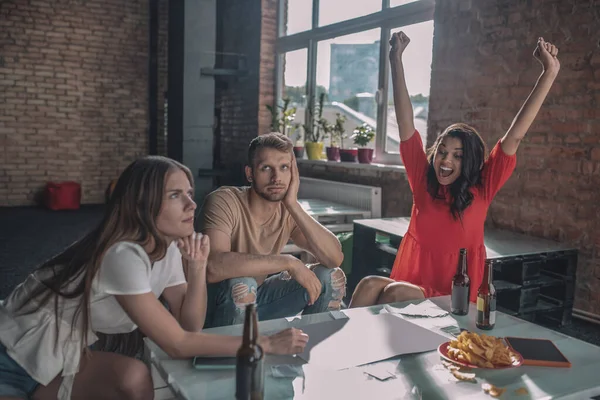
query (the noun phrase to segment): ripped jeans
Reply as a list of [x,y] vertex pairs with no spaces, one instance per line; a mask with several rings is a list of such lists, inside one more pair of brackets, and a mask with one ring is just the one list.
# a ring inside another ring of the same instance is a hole
[[246,304],[256,302],[259,321],[293,316],[299,313],[310,314],[340,309],[342,300],[345,294],[346,284],[346,276],[340,268],[330,269],[320,265],[316,265],[311,268],[321,283],[322,287],[320,295],[313,305],[308,305],[309,298],[308,292],[285,271],[269,277],[259,286],[254,278],[248,277],[234,278],[217,283],[208,285],[208,307],[205,328],[228,325],[243,324]]

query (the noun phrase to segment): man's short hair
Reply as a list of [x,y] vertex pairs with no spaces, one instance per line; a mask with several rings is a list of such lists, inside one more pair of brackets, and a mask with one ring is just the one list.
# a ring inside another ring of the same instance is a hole
[[267,134],[256,136],[250,143],[248,151],[248,164],[252,169],[254,166],[255,158],[258,151],[264,148],[270,148],[285,152],[291,152],[293,148],[293,144],[290,138],[280,133],[273,132]]

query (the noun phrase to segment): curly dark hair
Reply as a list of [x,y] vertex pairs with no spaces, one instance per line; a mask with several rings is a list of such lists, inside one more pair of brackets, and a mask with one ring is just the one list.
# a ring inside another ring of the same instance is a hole
[[434,167],[434,159],[439,146],[446,137],[452,137],[461,140],[463,149],[462,166],[460,176],[450,185],[449,190],[452,201],[450,205],[450,211],[455,219],[462,219],[463,212],[471,205],[474,196],[470,189],[482,185],[482,167],[487,155],[487,149],[483,140],[475,128],[463,123],[457,123],[451,125],[445,129],[443,133],[439,135],[435,142],[428,152],[428,157],[429,167],[427,173],[427,189],[429,194],[435,199],[441,198],[439,192],[440,187]]

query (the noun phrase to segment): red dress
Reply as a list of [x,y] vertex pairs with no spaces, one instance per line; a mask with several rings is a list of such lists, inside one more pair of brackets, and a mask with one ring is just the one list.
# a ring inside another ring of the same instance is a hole
[[484,224],[490,203],[498,191],[511,175],[516,165],[516,155],[509,156],[504,153],[498,141],[484,165],[482,172],[483,186],[471,189],[474,196],[472,203],[463,213],[462,222],[454,219],[450,211],[450,196],[446,187],[440,188],[447,198],[434,200],[427,190],[427,181],[426,174],[429,166],[419,133],[415,132],[409,140],[401,142],[400,150],[413,196],[413,204],[410,223],[406,234],[403,238],[392,269],[391,278],[397,281],[405,281],[422,287],[426,297],[448,295],[451,291],[451,282],[457,266],[460,248],[467,248],[468,274],[471,280],[470,293],[470,300],[475,302],[478,289],[482,280],[486,252],[484,244]]

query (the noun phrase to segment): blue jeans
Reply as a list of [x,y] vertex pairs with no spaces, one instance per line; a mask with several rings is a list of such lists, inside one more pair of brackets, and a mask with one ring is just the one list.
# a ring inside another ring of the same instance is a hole
[[14,397],[26,399],[30,398],[30,397],[39,385],[27,372],[8,355],[5,347],[0,342],[0,397]]
[[317,265],[311,268],[321,283],[322,287],[320,295],[313,305],[308,305],[308,292],[285,271],[269,277],[259,286],[254,278],[248,277],[234,278],[217,283],[208,285],[208,307],[205,328],[229,325],[241,324],[244,322],[245,308],[248,301],[244,299],[249,294],[254,294],[256,304],[259,320],[267,320],[293,316],[299,313],[311,314],[340,309],[341,302],[345,294],[345,288],[346,280],[342,270],[338,268],[330,269],[321,265]]

